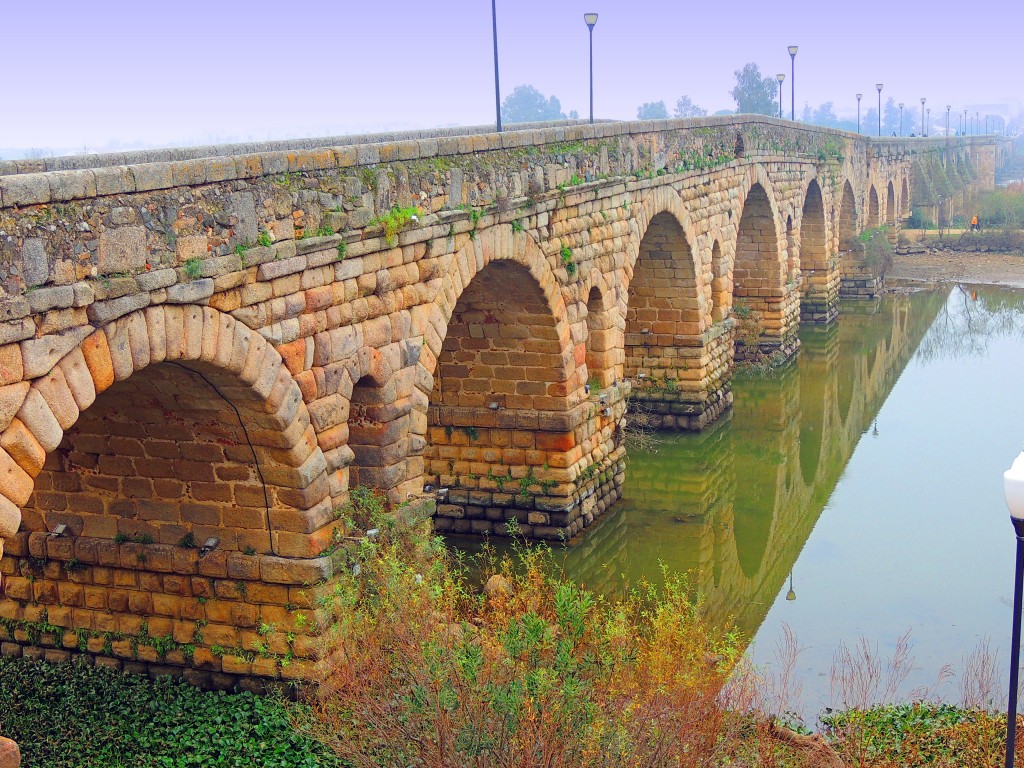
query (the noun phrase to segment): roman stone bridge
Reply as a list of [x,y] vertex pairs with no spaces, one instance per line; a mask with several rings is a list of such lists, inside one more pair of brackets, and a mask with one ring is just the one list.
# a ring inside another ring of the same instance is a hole
[[897,229],[912,200],[961,199],[992,186],[1000,149],[994,138],[877,140],[765,118],[738,118],[529,127],[500,134],[458,131],[0,163],[0,535],[5,596],[0,602],[1,651],[62,655],[80,650],[132,669],[182,670],[203,685],[227,685],[237,677],[307,677],[313,650],[312,630],[287,631],[344,559],[345,505],[356,484],[382,489],[393,502],[422,498],[425,486],[439,487],[438,530],[501,534],[512,517],[529,537],[577,535],[617,499],[625,471],[623,437],[627,405],[664,428],[700,430],[731,406],[730,376],[737,359],[796,355],[798,323],[833,321],[840,296],[877,292],[880,264],[858,235],[873,226]]

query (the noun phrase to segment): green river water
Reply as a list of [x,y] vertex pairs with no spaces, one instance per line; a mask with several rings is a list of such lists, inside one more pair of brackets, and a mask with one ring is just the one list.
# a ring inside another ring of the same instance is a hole
[[[837,647],[867,639],[885,656],[909,630],[915,665],[900,694],[934,681],[944,664],[957,666],[986,637],[1005,664],[1010,626],[1014,538],[1002,496],[1002,473],[1024,445],[1024,294],[995,287],[956,287],[844,304],[839,322],[828,330],[804,328],[797,361],[769,375],[739,374],[734,382],[735,405],[732,414],[701,434],[662,435],[655,450],[631,452],[622,502],[574,545],[556,554],[569,576],[611,596],[641,578],[659,580],[661,567],[690,574],[714,620],[732,620],[752,642],[750,653],[757,664],[770,667],[787,626],[803,649],[795,666],[804,694],[790,705],[810,718],[833,702],[829,675]],[[940,697],[958,701],[959,681],[953,677],[935,690]]]

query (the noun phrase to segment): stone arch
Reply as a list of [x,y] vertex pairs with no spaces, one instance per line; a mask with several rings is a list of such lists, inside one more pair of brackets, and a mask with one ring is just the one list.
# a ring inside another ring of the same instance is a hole
[[851,183],[847,180],[844,185],[839,214],[839,251],[848,251],[852,248],[858,233],[858,214],[855,194]]
[[802,250],[802,226],[799,232],[794,226],[792,215],[788,215],[786,223],[787,263],[786,276],[786,280],[795,284],[802,270],[803,253]]
[[776,223],[778,216],[766,179],[760,179],[751,185],[741,205],[741,217],[738,225],[736,251],[732,270],[735,297],[748,299],[766,292],[781,292],[782,282],[782,268]]
[[481,233],[454,256],[439,297],[434,320],[427,328],[420,366],[429,379],[418,378],[417,386],[428,395],[424,463],[424,482],[448,489],[435,521],[440,531],[504,534],[507,519],[518,519],[525,535],[550,539],[582,530],[587,512],[573,496],[573,482],[583,465],[593,463],[595,458],[577,450],[577,431],[591,411],[582,405],[586,372],[585,347],[574,345],[562,296],[549,264],[529,236],[502,225]]
[[911,210],[911,201],[909,185],[906,175],[904,176],[902,181],[901,202],[901,215],[905,218],[910,216]]
[[387,359],[376,349],[364,347],[356,357],[338,393],[348,402],[347,417],[344,422],[347,429],[347,449],[341,470],[348,472],[343,487],[347,490],[360,486],[386,492],[393,504],[404,500],[400,487],[409,479],[406,474],[404,460],[410,453],[410,405],[408,400],[399,397],[399,381]]
[[625,337],[625,378],[634,379],[638,376],[677,379],[677,374],[659,364],[668,349],[676,350],[681,336],[693,339],[690,345],[694,346],[709,322],[698,286],[693,250],[682,226],[671,212],[662,211],[653,216],[646,226],[629,279]]
[[586,361],[588,382],[596,379],[599,388],[609,387],[616,378],[615,370],[616,364],[615,355],[616,341],[615,315],[613,302],[598,285],[593,285],[587,294],[586,313],[587,334],[586,349]]
[[815,272],[828,270],[828,253],[824,202],[820,186],[816,180],[812,180],[808,186],[805,196],[801,217],[800,238],[801,246],[800,267],[803,272]]
[[[278,351],[254,330],[215,309],[190,305],[154,307],[131,313],[92,333],[44,376],[26,385],[23,404],[0,436],[7,478],[0,485],[12,504],[26,507],[25,523],[34,531],[48,530],[63,521],[74,534],[111,538],[117,533],[144,535],[165,544],[186,534],[216,535],[223,550],[246,549],[289,557],[313,557],[322,550],[332,516],[327,467],[299,389]],[[75,475],[92,477],[92,484],[75,484]],[[242,466],[251,461],[254,472]]]
[[881,219],[879,197],[873,184],[869,189],[868,212],[868,228],[875,228],[881,226]]
[[716,240],[712,244],[711,255],[712,281],[711,286],[712,308],[712,322],[717,323],[727,319],[730,310],[732,289],[730,274],[728,268],[727,260],[723,257],[720,241]]
[[887,186],[887,191],[886,214],[885,221],[888,226],[895,226],[897,217],[897,212],[894,183],[890,180]]

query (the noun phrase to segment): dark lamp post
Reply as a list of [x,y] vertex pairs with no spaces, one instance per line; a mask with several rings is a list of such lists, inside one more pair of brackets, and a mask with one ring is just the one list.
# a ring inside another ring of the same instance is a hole
[[791,57],[791,120],[795,122],[795,57],[798,51],[798,46],[792,45],[788,47],[789,54]]
[[492,16],[493,38],[494,60],[495,93],[496,105],[496,126],[497,132],[502,132],[499,74],[498,57],[498,44],[496,14],[496,0],[492,0]]
[[900,110],[900,127],[899,134],[902,139],[903,133],[903,112],[905,104],[901,102],[898,106]]
[[1005,763],[1006,768],[1013,768],[1014,758],[1018,680],[1020,651],[1022,588],[1024,584],[1024,451],[1014,461],[1011,468],[1004,472],[1004,495],[1016,536],[1016,549],[1014,599],[1011,648],[1011,664],[1008,697],[1006,750]]
[[947,138],[949,137],[950,123],[950,117],[951,105],[947,105],[946,110],[947,110],[946,123],[946,134]]
[[786,601],[796,601],[796,594],[793,588],[793,575],[791,571],[789,582],[789,588],[786,595]]
[[777,74],[776,78],[779,84],[779,115],[780,121],[783,117],[782,111],[783,107],[782,103],[783,101],[783,93],[782,89],[783,83],[786,77],[785,73]]
[[584,18],[589,30],[590,44],[590,107],[589,120],[590,124],[594,124],[593,87],[593,31],[598,19],[598,13],[585,13]]
[[964,110],[964,133],[969,135],[968,114],[968,110],[966,107]]
[[883,84],[881,83],[876,84],[876,88],[878,92],[878,136],[881,137],[882,114],[881,95],[883,88]]
[[860,113],[862,93],[856,94],[857,104],[857,133],[860,134],[861,130],[860,117]]
[[922,97],[920,100],[922,107],[922,125],[921,132],[922,138],[925,134],[925,108],[926,98]]

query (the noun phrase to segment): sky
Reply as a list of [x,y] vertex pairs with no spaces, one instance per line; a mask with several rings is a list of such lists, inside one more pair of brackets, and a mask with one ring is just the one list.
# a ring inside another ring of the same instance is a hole
[[[494,94],[491,3],[486,0],[291,0],[284,2],[221,0],[77,1],[0,0],[4,28],[0,90],[0,157],[31,148],[87,151],[494,123]],[[588,35],[583,12],[600,14],[594,33],[595,116],[630,120],[642,102],[664,100],[670,109],[683,94],[710,112],[736,107],[729,95],[735,71],[754,61],[766,77],[786,72],[784,108],[790,107],[789,45],[796,44],[796,109],[833,100],[838,115],[855,115],[857,91],[865,94],[865,109],[876,101],[875,82],[884,83],[883,97],[918,104],[922,95],[935,107],[1024,102],[1020,58],[1024,9],[1017,0],[934,0],[864,0],[856,4],[801,0],[795,2],[648,0],[496,0],[502,97],[519,84],[530,84],[586,117],[588,110]]]

